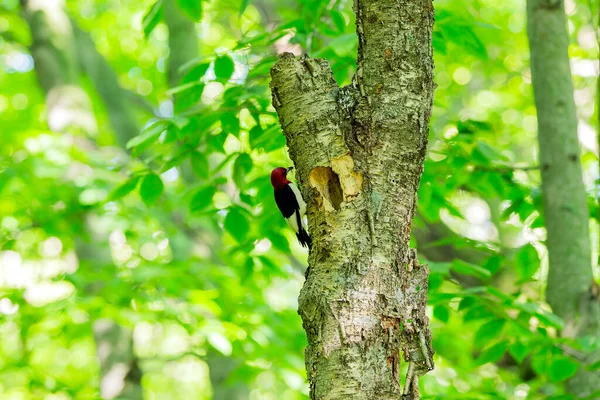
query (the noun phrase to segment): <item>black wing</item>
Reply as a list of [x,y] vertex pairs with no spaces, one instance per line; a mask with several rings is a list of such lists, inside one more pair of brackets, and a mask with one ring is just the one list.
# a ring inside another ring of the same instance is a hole
[[[299,210],[299,205],[294,193],[290,186],[288,184],[274,193],[276,203],[284,218],[288,218],[292,216],[296,210]],[[301,224],[298,225],[301,226]]]

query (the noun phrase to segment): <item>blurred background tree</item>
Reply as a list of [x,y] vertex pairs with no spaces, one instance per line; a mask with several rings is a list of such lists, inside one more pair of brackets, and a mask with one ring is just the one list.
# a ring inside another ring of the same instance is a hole
[[[199,399],[305,399],[308,395],[303,356],[306,340],[296,308],[307,258],[275,207],[268,177],[271,168],[290,163],[268,90],[269,69],[283,50],[329,59],[339,85],[348,84],[355,68],[356,42],[351,1],[148,0],[0,0],[0,398],[5,399],[92,399],[96,398]],[[434,38],[436,91],[429,145],[412,242],[431,271],[429,300],[436,369],[420,381],[425,398],[568,399],[577,393],[566,394],[564,382],[582,370],[600,370],[600,362],[582,364],[582,354],[598,348],[598,337],[560,337],[564,323],[543,300],[548,268],[537,142],[537,126],[529,66],[525,5],[518,1],[475,0],[467,3],[437,0]],[[568,0],[565,4],[583,176],[587,195],[593,260],[598,260],[599,231],[597,197],[598,161],[596,89],[598,51],[595,3]]]

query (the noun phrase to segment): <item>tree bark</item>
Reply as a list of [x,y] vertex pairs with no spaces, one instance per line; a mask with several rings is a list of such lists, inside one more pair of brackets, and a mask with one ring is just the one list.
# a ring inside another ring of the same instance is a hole
[[[72,24],[64,9],[64,1],[28,0],[21,0],[23,15],[29,25],[32,36],[31,52],[40,84],[45,93],[49,127],[53,131],[65,134],[77,134],[87,139],[93,139],[97,132],[97,123],[94,115],[90,98],[80,85],[80,73]],[[101,388],[108,387],[110,392],[102,391],[103,398],[124,398],[135,400],[142,399],[141,372],[137,366],[137,360],[132,350],[132,335],[130,331],[111,321],[96,321],[94,328],[98,356],[102,369]],[[78,240],[76,246],[77,258],[97,261],[103,257],[95,249]],[[83,146],[91,147],[87,140]]]
[[[353,85],[339,89],[327,60],[304,58],[297,60],[292,54],[284,54],[271,71],[273,100],[308,207],[309,230],[314,244],[310,254],[306,282],[299,297],[299,310],[309,343],[305,356],[311,399],[382,399],[419,398],[418,377],[433,368],[431,340],[425,309],[427,298],[427,268],[418,264],[416,252],[409,248],[410,228],[417,202],[417,191],[423,167],[434,88],[431,38],[433,22],[432,0],[356,0],[354,4],[359,45],[356,76]],[[408,363],[407,379],[402,390],[400,380],[400,349]]]
[[[600,305],[592,273],[586,192],[583,181],[577,130],[577,121],[568,54],[569,37],[566,28],[566,19],[563,0],[527,0],[528,34],[530,46],[533,89],[538,116],[538,133],[544,210],[547,232],[547,245],[549,256],[549,267],[546,297],[554,312],[566,322],[562,336],[573,338],[600,335]],[[600,389],[600,373],[587,371],[580,367],[580,371],[567,385],[567,391],[578,396],[588,396]],[[591,359],[597,359],[597,355],[590,355]]]
[[176,0],[164,0],[163,4],[165,20],[169,31],[169,49],[168,72],[168,82],[170,87],[175,87],[179,85],[182,77],[181,67],[198,57],[198,40],[195,27],[195,23],[180,10],[177,4]]

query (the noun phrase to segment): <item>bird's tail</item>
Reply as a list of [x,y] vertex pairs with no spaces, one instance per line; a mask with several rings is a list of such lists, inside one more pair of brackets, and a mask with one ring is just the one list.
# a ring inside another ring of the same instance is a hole
[[312,247],[312,241],[310,237],[302,225],[300,225],[299,230],[299,231],[296,235],[298,239],[298,240],[303,247],[308,247],[310,250]]
[[308,247],[310,251],[312,245],[312,241],[310,237],[304,227],[304,226],[300,212],[296,211],[296,219],[298,226],[298,233],[296,233],[298,240],[301,244],[304,247]]

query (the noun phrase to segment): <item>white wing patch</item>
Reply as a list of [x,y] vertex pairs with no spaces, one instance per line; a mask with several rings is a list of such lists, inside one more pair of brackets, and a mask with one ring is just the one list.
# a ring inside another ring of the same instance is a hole
[[297,215],[296,217],[297,211],[288,218],[286,218],[286,220],[288,224],[292,229],[295,233],[298,233],[299,232],[299,228],[297,222]]
[[[300,220],[304,226],[304,217],[306,210],[306,205],[298,188],[294,183],[288,183],[293,192],[298,202],[299,206],[300,216]],[[298,211],[297,211],[286,219],[288,225],[292,228],[295,233],[299,232],[298,220],[297,215]]]
[[305,203],[299,190],[295,184],[293,183],[289,183],[288,185],[290,186],[299,204],[301,217],[305,216],[306,208],[306,203]]

